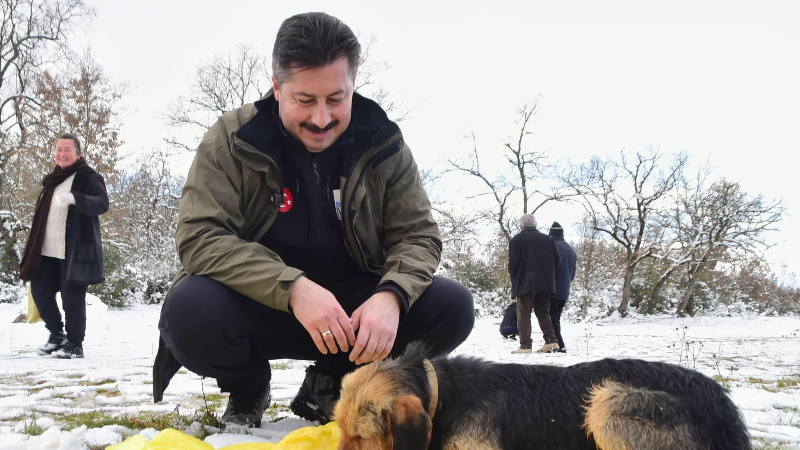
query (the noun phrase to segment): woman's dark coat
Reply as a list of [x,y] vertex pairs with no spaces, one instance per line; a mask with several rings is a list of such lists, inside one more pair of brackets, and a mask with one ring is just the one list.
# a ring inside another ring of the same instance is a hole
[[108,211],[109,205],[105,184],[102,176],[89,167],[85,167],[76,172],[71,191],[75,198],[75,205],[69,206],[66,224],[65,252],[66,278],[67,283],[78,285],[90,285],[102,283],[104,279],[104,268],[100,226],[98,216]]

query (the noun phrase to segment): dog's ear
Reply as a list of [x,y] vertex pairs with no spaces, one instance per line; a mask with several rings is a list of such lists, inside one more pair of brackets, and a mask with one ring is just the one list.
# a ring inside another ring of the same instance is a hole
[[426,344],[422,341],[418,341],[410,342],[402,352],[404,358],[419,359],[432,359],[437,356],[439,352],[434,351]]
[[397,397],[393,406],[391,417],[387,417],[386,419],[390,426],[393,443],[393,450],[423,450],[427,449],[431,435],[432,423],[419,397],[408,395]]

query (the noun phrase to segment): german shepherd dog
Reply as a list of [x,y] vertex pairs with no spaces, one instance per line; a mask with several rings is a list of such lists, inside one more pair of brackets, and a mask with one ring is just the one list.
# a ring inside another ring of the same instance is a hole
[[540,365],[500,364],[466,356],[426,358],[427,350],[415,342],[400,357],[373,363],[360,368],[343,379],[341,396],[334,410],[334,420],[341,426],[340,450],[490,450],[751,450],[751,444],[741,414],[720,385],[698,372],[670,364],[631,359],[621,360],[607,359],[564,367]]

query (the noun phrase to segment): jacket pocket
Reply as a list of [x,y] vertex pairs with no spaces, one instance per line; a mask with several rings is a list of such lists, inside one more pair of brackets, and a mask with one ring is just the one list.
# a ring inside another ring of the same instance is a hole
[[94,239],[88,238],[79,238],[77,247],[76,252],[76,256],[75,260],[79,263],[93,263],[95,260],[95,243]]

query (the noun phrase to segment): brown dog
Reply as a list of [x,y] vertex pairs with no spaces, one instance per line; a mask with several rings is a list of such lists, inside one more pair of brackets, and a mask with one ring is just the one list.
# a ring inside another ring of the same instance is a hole
[[493,363],[475,358],[463,357],[425,359],[425,350],[413,343],[402,357],[370,364],[346,376],[343,381],[340,401],[336,405],[333,416],[342,429],[341,450],[421,450],[425,449],[560,450],[751,450],[751,444],[740,414],[720,385],[700,373],[674,365],[636,360],[603,360],[565,367]]

